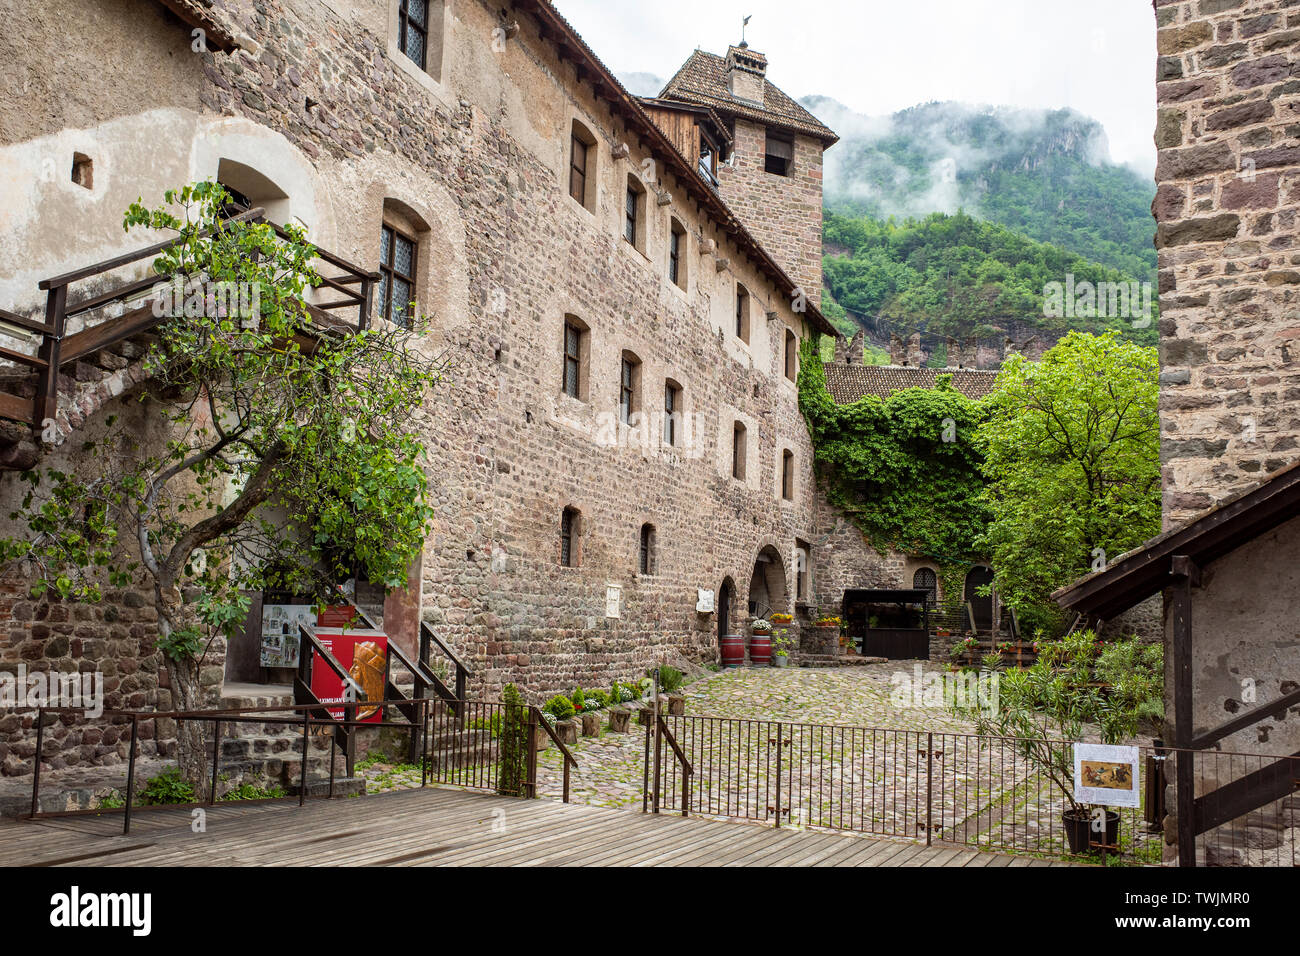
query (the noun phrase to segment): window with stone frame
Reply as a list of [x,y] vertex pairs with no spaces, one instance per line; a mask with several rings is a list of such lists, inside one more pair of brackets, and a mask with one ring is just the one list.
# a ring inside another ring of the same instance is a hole
[[795,457],[792,451],[785,449],[782,454],[781,489],[781,497],[787,501],[793,501],[795,489]]
[[406,329],[412,328],[412,315],[416,298],[416,278],[418,243],[415,239],[393,226],[384,223],[381,230],[381,259],[379,268],[378,315]]
[[744,342],[748,343],[750,339],[750,296],[744,286],[738,283],[735,292],[735,335]]
[[798,360],[799,346],[797,338],[792,330],[786,328],[784,338],[785,342],[784,349],[784,373],[786,378],[793,382],[797,380],[798,370]]
[[638,574],[645,576],[655,574],[655,528],[651,523],[646,523],[641,526],[640,533],[638,555]]
[[685,229],[675,217],[670,220],[668,274],[670,281],[683,290],[687,289],[686,261],[687,239]]
[[746,477],[747,465],[747,429],[743,423],[736,421],[733,425],[732,460],[732,472],[733,478],[743,481]]
[[664,425],[663,436],[664,444],[671,447],[678,447],[681,437],[681,386],[669,379],[665,384],[664,403]]
[[398,49],[423,70],[428,69],[428,58],[430,19],[430,0],[399,0],[398,23]]
[[768,131],[766,136],[765,159],[765,172],[775,175],[785,177],[790,175],[793,167],[794,155],[794,147],[793,140],[787,136]]
[[572,124],[569,154],[569,195],[578,203],[589,210],[595,210],[595,186],[597,147],[595,136],[580,121],[574,120]]
[[619,413],[621,423],[625,425],[635,425],[641,411],[640,387],[641,362],[631,351],[623,351],[620,362]]
[[573,316],[568,316],[564,322],[562,346],[563,351],[562,392],[569,397],[583,401],[588,400],[589,360],[589,330],[585,323]]
[[579,510],[573,507],[567,507],[562,510],[560,526],[560,566],[574,568],[580,566],[581,560],[580,536],[581,532],[581,514]]
[[644,254],[646,250],[646,190],[634,176],[629,174],[625,199],[624,240]]

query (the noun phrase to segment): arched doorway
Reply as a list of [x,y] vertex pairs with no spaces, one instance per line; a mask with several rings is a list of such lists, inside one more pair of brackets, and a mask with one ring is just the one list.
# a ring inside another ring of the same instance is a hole
[[966,601],[971,604],[977,629],[982,632],[992,630],[993,616],[993,600],[991,592],[986,596],[981,596],[979,590],[993,583],[994,575],[992,569],[985,566],[977,566],[970,569],[966,576],[964,592]]
[[735,588],[732,580],[729,576],[722,583],[719,589],[717,599],[717,638],[721,648],[721,638],[731,633],[732,622],[732,610],[734,602]]
[[784,612],[788,605],[787,585],[784,564],[779,552],[773,546],[765,546],[759,553],[756,559],[749,587],[748,608],[749,615],[754,618],[768,618],[772,613]]

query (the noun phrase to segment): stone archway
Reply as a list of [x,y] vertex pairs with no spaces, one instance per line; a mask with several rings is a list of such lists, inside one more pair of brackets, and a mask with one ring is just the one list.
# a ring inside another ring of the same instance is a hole
[[767,617],[774,613],[785,612],[789,602],[785,567],[779,551],[775,547],[768,545],[761,549],[756,559],[749,587],[748,612],[751,617]]

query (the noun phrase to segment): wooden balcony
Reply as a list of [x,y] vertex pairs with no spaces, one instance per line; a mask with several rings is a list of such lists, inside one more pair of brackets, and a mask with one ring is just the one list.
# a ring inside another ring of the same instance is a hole
[[[163,279],[145,265],[176,242],[172,239],[41,281],[38,288],[47,296],[43,321],[0,308],[0,335],[34,344],[33,352],[0,346],[0,469],[29,468],[39,456],[42,436],[60,425],[60,402],[75,394],[79,382],[93,381],[98,370],[118,368],[141,356],[157,326],[174,319],[160,308],[152,291]],[[373,289],[380,275],[318,248],[313,265],[322,281],[309,297],[329,300],[304,302],[311,324],[310,334],[345,334],[369,327]],[[261,207],[231,218],[265,223]],[[280,239],[288,238],[283,229],[272,224]]]

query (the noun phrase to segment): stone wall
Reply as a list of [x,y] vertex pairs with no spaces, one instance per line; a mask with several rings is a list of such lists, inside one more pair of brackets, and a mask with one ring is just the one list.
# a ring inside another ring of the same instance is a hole
[[794,160],[789,176],[776,175],[765,171],[766,128],[763,124],[738,118],[735,122],[734,160],[719,169],[720,192],[729,205],[739,213],[768,251],[805,291],[810,301],[820,305],[822,286],[823,145],[819,140],[804,136],[794,136]]
[[1300,41],[1300,8],[1289,0],[1156,0],[1158,118],[1156,132],[1159,189],[1153,208],[1158,224],[1161,355],[1162,453],[1166,526],[1170,527],[1300,457],[1300,253],[1294,245],[1300,201],[1300,86],[1294,54]]

